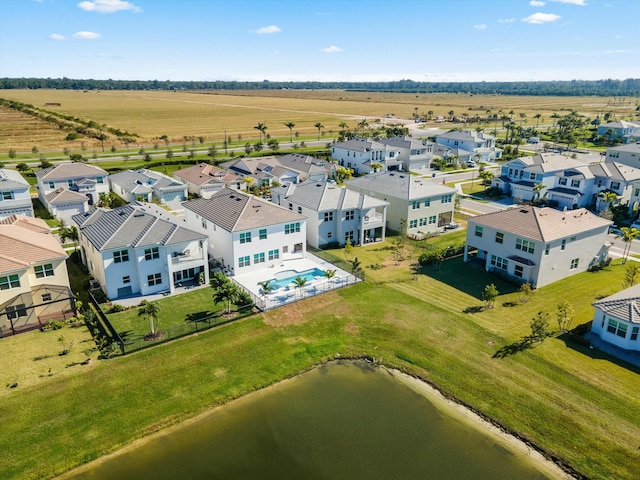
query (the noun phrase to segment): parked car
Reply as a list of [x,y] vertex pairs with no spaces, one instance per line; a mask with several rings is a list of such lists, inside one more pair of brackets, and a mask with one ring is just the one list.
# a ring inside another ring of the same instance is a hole
[[477,165],[477,163],[473,160],[468,160],[466,163],[467,166],[470,167],[476,167]]
[[451,230],[456,229],[460,227],[460,224],[456,222],[451,222],[443,227],[446,230]]

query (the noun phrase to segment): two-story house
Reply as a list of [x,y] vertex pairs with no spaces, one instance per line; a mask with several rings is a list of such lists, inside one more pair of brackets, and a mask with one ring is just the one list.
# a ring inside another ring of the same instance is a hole
[[150,202],[154,199],[161,203],[181,202],[187,199],[188,191],[188,187],[182,183],[158,172],[146,169],[139,169],[135,171],[127,170],[116,173],[109,176],[109,183],[112,191],[128,202],[138,201]]
[[189,280],[197,279],[202,272],[208,284],[208,240],[206,236],[179,225],[176,217],[153,204],[133,203],[113,210],[97,209],[72,217],[78,228],[80,251],[83,262],[108,297],[114,299],[136,295],[147,295],[162,292],[174,292],[176,287]]
[[232,189],[225,188],[207,199],[201,198],[184,203],[186,226],[208,236],[211,257],[224,267],[229,274],[234,275],[255,271],[274,266],[286,260],[304,257],[306,252],[306,217],[298,213],[261,199]]
[[549,208],[527,206],[497,212],[470,218],[468,222],[464,260],[469,261],[472,257],[482,262],[487,271],[496,270],[523,282],[528,282],[537,287],[541,287],[577,273],[584,272],[596,262],[607,260],[610,243],[607,237],[609,226],[613,223],[584,209],[561,211]]
[[173,173],[173,177],[184,184],[188,186],[188,192],[203,198],[208,198],[225,187],[240,190],[244,183],[241,177],[227,170],[221,169],[213,165],[205,163],[200,163],[183,169],[178,170]]
[[436,136],[435,141],[437,144],[452,148],[456,148],[470,153],[473,160],[487,162],[501,158],[502,154],[502,150],[496,146],[496,141],[494,137],[483,132],[474,130],[453,130]]
[[628,144],[607,148],[605,162],[618,162],[636,168],[640,168],[640,143],[630,143]]
[[456,190],[433,181],[401,172],[381,172],[348,180],[345,184],[347,188],[389,203],[386,214],[387,222],[387,227],[398,232],[402,230],[402,222],[406,222],[407,233],[413,235],[425,234],[438,231],[453,220]]
[[436,144],[427,140],[421,140],[408,136],[397,136],[379,140],[379,142],[387,146],[393,151],[397,151],[398,155],[397,159],[402,163],[402,170],[407,171],[414,171],[429,168],[434,157]]
[[30,185],[19,172],[12,170],[4,169],[0,169],[0,220],[15,215],[22,215],[34,217],[34,212],[29,189]]
[[343,245],[348,239],[351,243],[363,245],[385,240],[386,209],[389,202],[339,186],[332,180],[320,182],[308,181],[297,184],[287,184],[271,190],[272,202],[301,214],[307,217],[307,243],[316,248],[333,243]]
[[366,174],[378,171],[396,171],[402,169],[404,163],[400,159],[400,148],[391,144],[387,144],[367,138],[355,138],[350,140],[333,144],[332,147],[332,157],[339,165],[352,170],[357,174]]
[[50,319],[60,320],[72,317],[75,312],[74,296],[70,288],[66,265],[67,255],[44,221],[40,219],[19,215],[14,215],[0,221],[0,336],[13,334],[43,326]]
[[607,342],[625,350],[640,351],[640,283],[592,303],[595,310],[591,328],[591,332]]
[[[40,201],[49,211],[53,215],[70,217],[75,214],[84,213],[84,209],[99,201],[100,194],[109,194],[108,173],[104,170],[95,166],[82,163],[62,163],[55,166],[36,171],[38,195]],[[87,197],[86,206],[78,195],[65,195],[60,198],[60,189],[67,190]],[[59,200],[56,206],[50,203],[55,200]],[[54,193],[56,195],[48,195]]]
[[598,125],[597,130],[597,135],[608,137],[611,139],[615,139],[623,137],[626,135],[640,133],[640,123],[621,120]]

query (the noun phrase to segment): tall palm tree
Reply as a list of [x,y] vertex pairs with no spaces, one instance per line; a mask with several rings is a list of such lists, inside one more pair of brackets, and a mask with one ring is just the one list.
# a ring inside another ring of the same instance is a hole
[[268,128],[264,122],[260,122],[253,128],[260,131],[260,141],[262,144],[262,137],[265,133],[267,129]]
[[330,285],[333,277],[335,276],[336,272],[336,270],[334,270],[328,269],[323,271],[324,276],[327,280],[327,285]]
[[157,303],[153,302],[148,302],[141,305],[138,311],[138,316],[147,317],[149,321],[150,327],[150,331],[151,335],[156,335],[159,323],[158,319],[158,315],[160,311],[160,307]]
[[293,143],[292,134],[292,130],[295,126],[295,123],[291,122],[287,122],[283,124],[288,128],[289,128],[290,132],[290,142]]
[[622,234],[618,236],[625,242],[625,244],[623,256],[622,263],[625,264],[628,258],[631,246],[633,240],[640,235],[640,231],[634,227],[623,227],[620,229]]
[[358,123],[358,126],[359,128],[360,126],[362,135],[364,135],[364,131],[367,126],[369,126],[369,125],[366,119],[364,119]]
[[484,187],[484,190],[486,193],[488,181],[490,181],[494,176],[493,172],[486,170],[484,170],[479,173],[480,178],[482,178]]
[[521,127],[524,120],[527,116],[527,114],[525,113],[519,113],[520,121],[520,125]]
[[538,128],[541,117],[543,116],[539,113],[537,113],[534,117],[536,120],[536,131]]
[[317,127],[318,133],[318,142],[320,139],[321,129],[325,128],[324,127],[321,122],[316,122],[314,125],[316,129]]

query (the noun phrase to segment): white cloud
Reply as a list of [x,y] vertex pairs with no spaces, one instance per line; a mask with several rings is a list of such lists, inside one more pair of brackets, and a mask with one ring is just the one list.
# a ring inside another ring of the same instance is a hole
[[94,32],[86,31],[82,31],[72,34],[73,38],[80,39],[92,40],[100,38],[103,35]]
[[343,49],[337,46],[333,45],[332,46],[322,49],[322,52],[329,54],[338,53],[343,51]]
[[541,24],[545,23],[554,22],[561,18],[559,15],[547,13],[538,12],[522,19],[522,21],[527,23],[534,24]]
[[515,22],[516,19],[514,18],[509,18],[505,19],[499,19],[498,22],[501,23],[511,23]]
[[551,0],[549,1],[560,3],[570,4],[582,6],[586,6],[587,5],[585,1],[586,0]]
[[277,26],[273,25],[269,25],[269,26],[262,27],[256,30],[255,33],[260,34],[270,34],[277,33],[281,31],[281,28]]
[[60,41],[65,39],[65,37],[64,36],[59,34],[54,33],[52,34],[51,34],[49,38],[53,40]]
[[544,6],[546,2],[544,1],[535,0],[531,0],[529,3],[529,5],[535,7],[539,7]]
[[473,26],[474,29],[481,30],[485,30],[487,27],[487,25],[485,24],[477,24]]
[[631,53],[634,51],[630,50],[625,50],[619,49],[617,50],[608,50],[603,53],[608,54],[622,54]]
[[113,13],[119,11],[131,10],[135,12],[141,12],[142,9],[127,1],[117,0],[87,0],[79,3],[76,5],[81,9],[89,12],[106,13]]

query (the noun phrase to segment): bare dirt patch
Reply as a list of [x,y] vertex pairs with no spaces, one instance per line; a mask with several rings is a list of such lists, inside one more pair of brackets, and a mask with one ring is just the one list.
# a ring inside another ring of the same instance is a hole
[[[342,300],[334,291],[322,294],[268,311],[263,314],[264,322],[268,325],[276,327],[281,327],[291,325],[298,325],[304,323],[307,319],[306,314],[312,311],[320,309],[325,309],[327,306],[335,304]],[[333,308],[331,311],[335,311]]]
[[345,333],[347,333],[355,336],[359,336],[360,332],[358,325],[352,322],[349,322],[344,328]]

